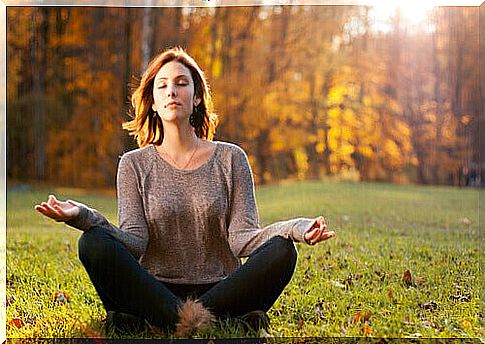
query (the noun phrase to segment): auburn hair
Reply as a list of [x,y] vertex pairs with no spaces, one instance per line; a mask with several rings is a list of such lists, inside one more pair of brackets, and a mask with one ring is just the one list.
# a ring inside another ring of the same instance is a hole
[[152,59],[143,75],[139,85],[132,94],[131,99],[131,103],[133,108],[132,115],[133,119],[122,124],[123,129],[128,130],[130,135],[134,136],[140,148],[152,143],[157,145],[162,143],[164,135],[163,124],[161,118],[153,111],[152,106],[154,102],[153,95],[154,80],[159,70],[166,64],[172,61],[176,61],[182,64],[189,69],[194,85],[194,93],[201,101],[194,113],[196,117],[194,131],[198,137],[208,140],[212,140],[218,123],[216,114],[213,111],[213,105],[209,87],[203,72],[194,59],[190,56],[181,47],[175,47],[164,51],[157,55]]

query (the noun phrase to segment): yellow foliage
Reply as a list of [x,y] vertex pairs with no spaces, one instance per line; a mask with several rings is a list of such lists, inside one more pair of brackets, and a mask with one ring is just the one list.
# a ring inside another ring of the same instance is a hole
[[351,124],[353,124],[356,120],[355,112],[350,108],[346,108],[343,114],[343,119],[346,123]]
[[347,89],[342,85],[338,85],[338,86],[333,87],[329,92],[327,100],[330,105],[340,104],[344,101],[344,97],[346,93]]
[[321,141],[317,143],[315,148],[317,153],[321,154],[322,153],[324,152],[326,147],[325,146],[324,142],[322,141]]
[[308,159],[308,158],[307,154],[304,149],[305,148],[299,147],[295,149],[294,148],[293,153],[297,168],[297,175],[298,179],[304,179],[309,168]]
[[333,107],[329,109],[328,113],[328,117],[331,119],[335,119],[339,117],[340,115],[340,109],[336,107]]
[[358,150],[360,154],[364,156],[369,158],[373,156],[374,153],[373,152],[371,148],[372,147],[366,146],[360,146]]

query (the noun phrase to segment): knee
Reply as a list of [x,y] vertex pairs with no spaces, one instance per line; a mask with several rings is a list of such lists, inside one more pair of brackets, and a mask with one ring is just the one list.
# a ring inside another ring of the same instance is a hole
[[296,264],[297,256],[297,252],[294,244],[292,240],[284,238],[281,236],[276,236],[271,239],[274,251],[277,252],[279,259],[283,261],[287,261],[291,265]]
[[107,254],[106,235],[105,231],[101,228],[93,227],[83,233],[79,239],[78,244],[78,252],[79,258],[83,264],[91,264],[95,263],[99,261],[103,261],[103,255]]

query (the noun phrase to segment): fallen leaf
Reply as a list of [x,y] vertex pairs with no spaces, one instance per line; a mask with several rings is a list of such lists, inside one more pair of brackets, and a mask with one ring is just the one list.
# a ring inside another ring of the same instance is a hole
[[18,318],[14,318],[8,321],[8,323],[9,326],[14,326],[18,328],[22,328],[24,325],[24,323],[22,319]]
[[365,336],[372,335],[373,331],[373,329],[366,323],[364,323],[363,326],[363,333]]
[[70,300],[71,298],[69,293],[67,292],[62,291],[58,291],[54,293],[53,297],[55,302],[59,305],[67,304]]
[[101,335],[98,331],[94,329],[89,326],[85,325],[82,325],[78,327],[78,330],[89,337],[95,338],[99,338]]
[[404,271],[402,278],[403,282],[408,286],[410,286],[414,285],[413,278],[410,270],[408,269]]
[[416,333],[409,335],[412,337],[418,338],[422,337],[422,334],[420,333]]
[[395,298],[394,294],[392,290],[389,290],[387,294],[389,298],[393,301],[395,300]]
[[356,313],[353,318],[353,322],[359,322],[362,316],[360,311]]
[[343,324],[342,325],[341,323],[340,328],[341,333],[345,335],[346,333],[347,335],[347,332]]

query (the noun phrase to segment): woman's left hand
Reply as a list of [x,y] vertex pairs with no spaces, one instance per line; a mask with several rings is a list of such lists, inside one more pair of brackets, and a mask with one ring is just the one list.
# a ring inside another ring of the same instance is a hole
[[304,238],[307,243],[311,245],[315,245],[319,242],[329,239],[335,236],[337,234],[333,231],[327,231],[328,228],[324,217],[320,215],[315,221],[311,228],[304,234]]

